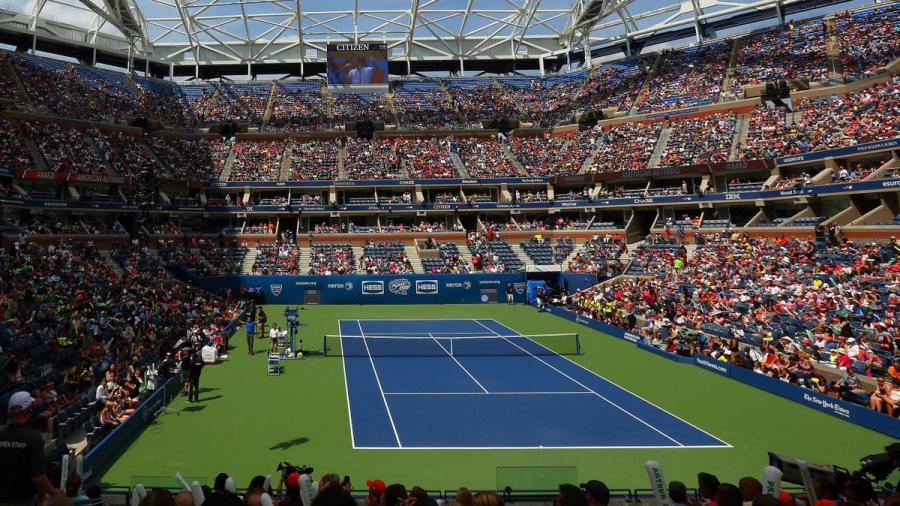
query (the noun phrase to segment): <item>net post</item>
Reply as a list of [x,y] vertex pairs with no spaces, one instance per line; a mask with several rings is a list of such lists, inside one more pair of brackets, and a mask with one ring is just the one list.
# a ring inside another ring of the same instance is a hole
[[326,334],[324,335],[323,336],[323,344],[322,349],[323,357],[327,357],[328,356],[327,339],[327,334]]
[[579,333],[575,333],[576,351],[576,355],[581,355],[581,344],[580,335]]

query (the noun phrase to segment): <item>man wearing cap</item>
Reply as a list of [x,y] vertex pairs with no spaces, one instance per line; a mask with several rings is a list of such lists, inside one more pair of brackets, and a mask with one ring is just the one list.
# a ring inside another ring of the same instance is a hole
[[34,506],[37,500],[46,495],[63,496],[62,492],[52,486],[46,474],[46,463],[43,448],[43,440],[39,432],[25,427],[32,413],[32,405],[34,400],[28,392],[20,391],[11,396],[8,405],[9,425],[0,430],[0,506]]
[[384,501],[383,499],[386,488],[385,482],[379,479],[372,480],[367,480],[366,484],[368,488],[368,494],[365,502],[365,506],[377,506],[382,505]]
[[610,499],[610,492],[607,486],[601,481],[595,480],[591,480],[580,485],[580,488],[584,490],[588,502],[588,506],[608,506]]

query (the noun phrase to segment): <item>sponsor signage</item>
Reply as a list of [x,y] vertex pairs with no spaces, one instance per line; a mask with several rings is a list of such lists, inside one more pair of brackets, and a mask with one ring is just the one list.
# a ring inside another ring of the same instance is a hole
[[388,289],[390,293],[397,295],[407,295],[409,291],[412,286],[412,282],[406,278],[398,278],[390,281],[388,285]]
[[437,280],[429,279],[424,280],[416,280],[415,285],[415,293],[421,295],[431,295],[438,294],[439,290],[439,284]]
[[385,293],[384,285],[384,281],[379,280],[377,281],[361,281],[361,291],[363,295],[381,295]]

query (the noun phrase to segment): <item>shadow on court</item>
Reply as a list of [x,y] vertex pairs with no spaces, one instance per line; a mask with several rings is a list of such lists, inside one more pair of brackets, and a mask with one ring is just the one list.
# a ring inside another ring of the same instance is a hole
[[307,443],[310,439],[306,437],[299,437],[292,440],[285,441],[277,443],[268,449],[273,450],[279,450],[277,449],[285,450]]

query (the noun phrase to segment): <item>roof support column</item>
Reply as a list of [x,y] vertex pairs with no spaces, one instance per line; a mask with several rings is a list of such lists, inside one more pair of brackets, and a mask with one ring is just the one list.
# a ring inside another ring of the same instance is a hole
[[699,4],[699,0],[690,0],[693,8],[693,19],[695,31],[696,42],[701,43],[704,38],[700,22],[699,17],[703,15],[702,9]]

